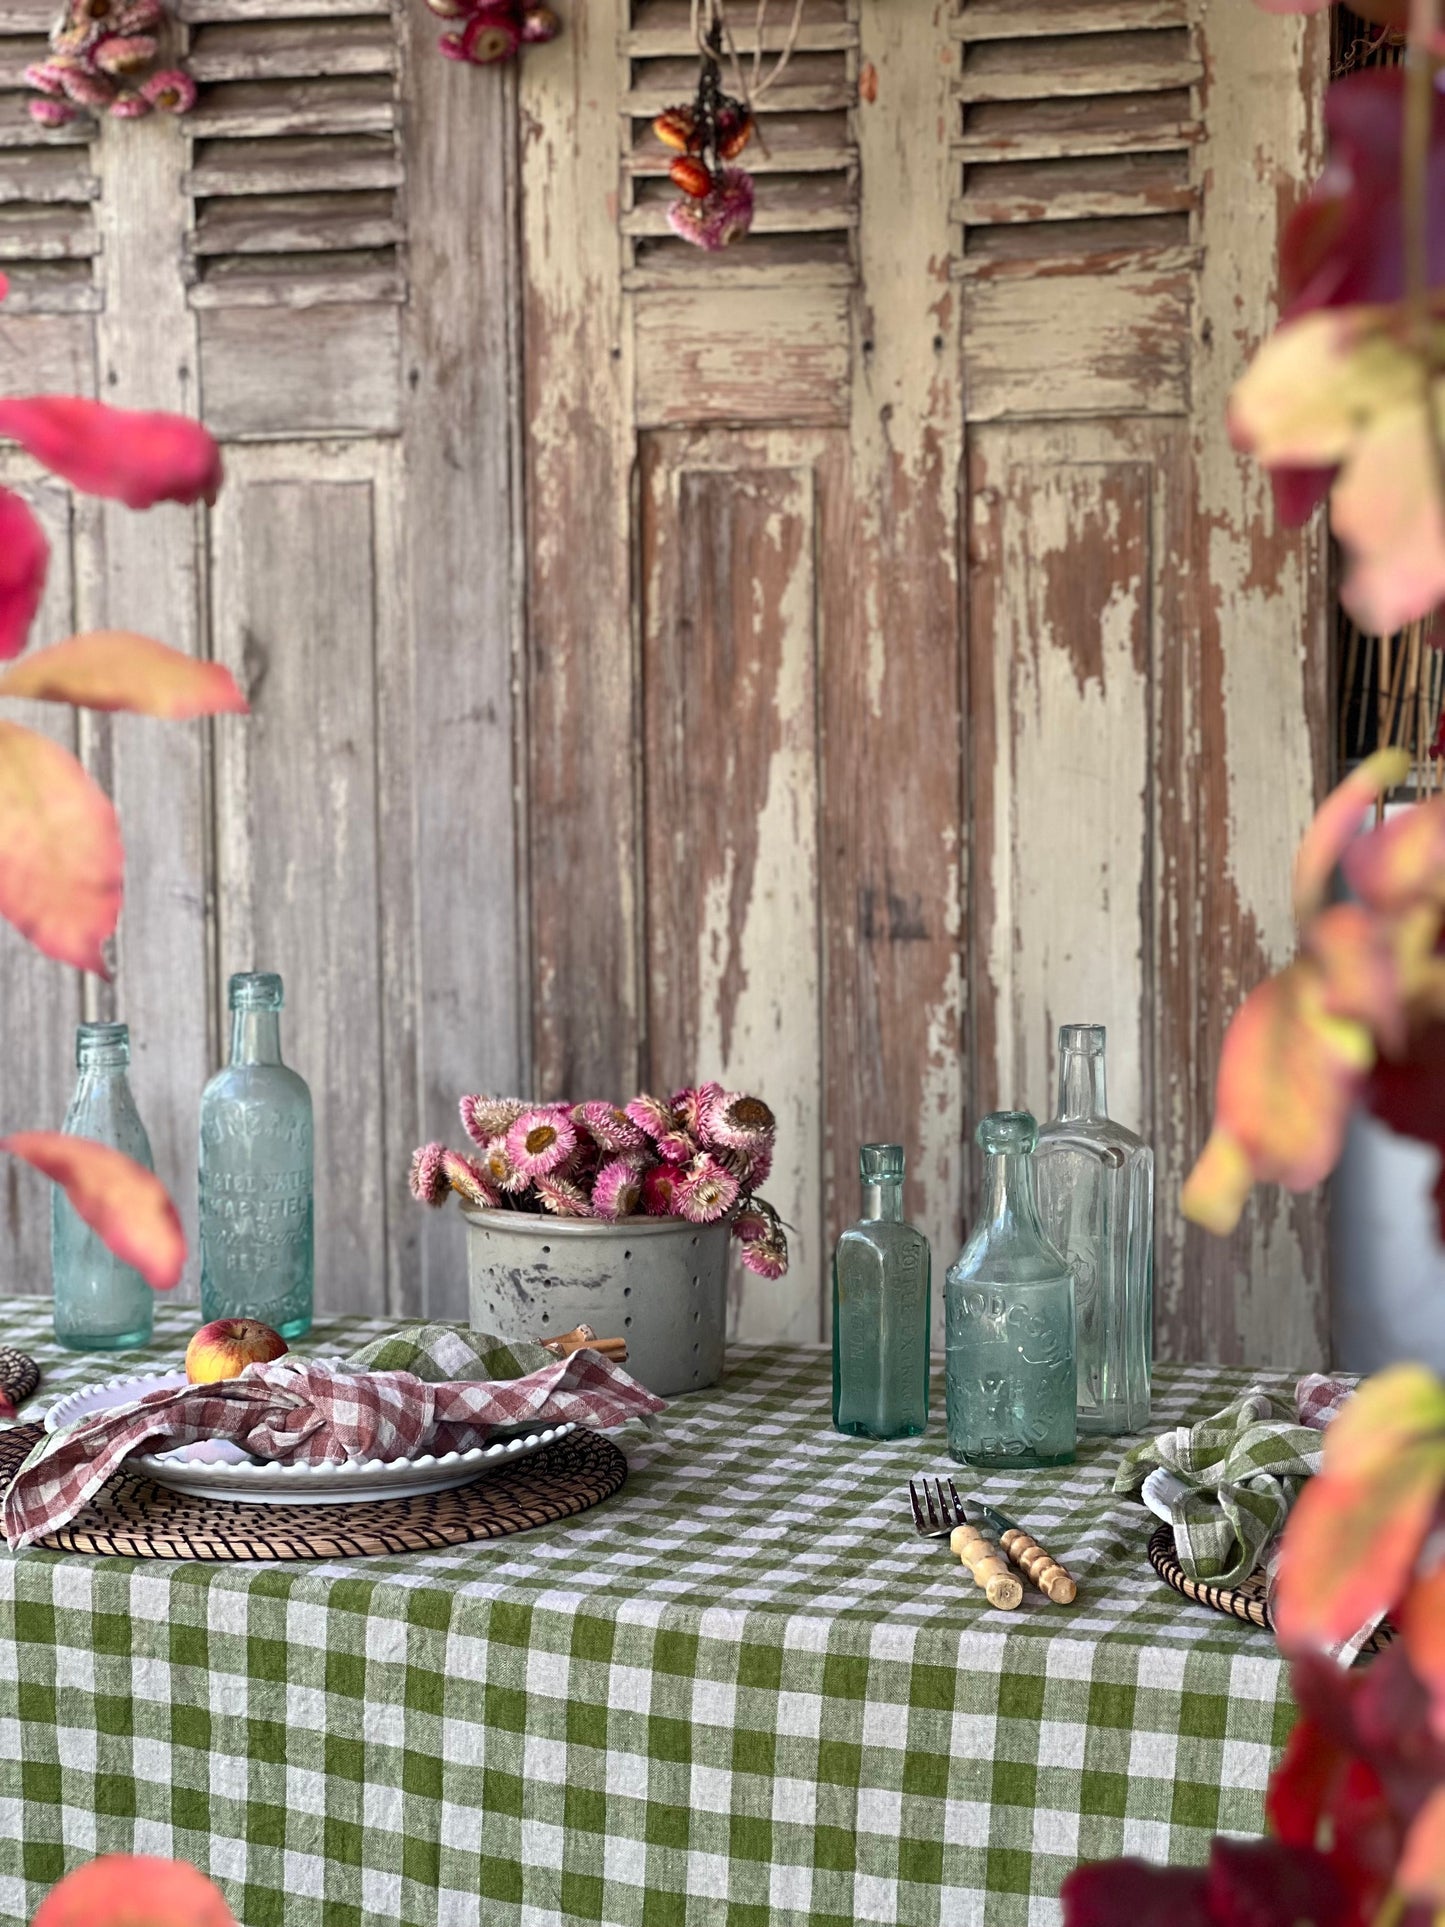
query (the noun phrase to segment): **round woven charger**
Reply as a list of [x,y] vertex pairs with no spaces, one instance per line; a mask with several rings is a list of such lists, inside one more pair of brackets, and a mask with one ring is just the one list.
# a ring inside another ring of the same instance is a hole
[[[626,1480],[626,1459],[618,1447],[600,1434],[581,1428],[537,1454],[488,1474],[472,1484],[431,1495],[336,1505],[252,1505],[181,1494],[138,1476],[120,1473],[66,1526],[37,1543],[49,1549],[93,1554],[217,1562],[316,1560],[424,1551],[510,1535],[581,1513],[615,1493]],[[4,1489],[42,1432],[26,1424],[0,1432],[0,1489]]]
[[[1261,1572],[1253,1573],[1235,1587],[1222,1587],[1189,1578],[1179,1561],[1173,1531],[1167,1522],[1161,1521],[1153,1531],[1147,1547],[1149,1562],[1165,1582],[1188,1599],[1214,1610],[1240,1619],[1266,1630],[1272,1630],[1265,1578]],[[1363,1649],[1366,1653],[1380,1651],[1393,1637],[1393,1629],[1387,1624],[1380,1627]]]
[[17,1407],[32,1395],[38,1386],[40,1377],[39,1368],[30,1356],[10,1347],[0,1347],[0,1388]]

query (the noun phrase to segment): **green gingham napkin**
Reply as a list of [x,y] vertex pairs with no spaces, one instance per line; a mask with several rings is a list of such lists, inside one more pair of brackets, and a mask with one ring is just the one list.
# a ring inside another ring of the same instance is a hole
[[1237,1584],[1259,1566],[1286,1519],[1304,1480],[1321,1468],[1324,1433],[1297,1422],[1294,1403],[1255,1386],[1210,1418],[1172,1431],[1126,1452],[1114,1480],[1117,1493],[1138,1494],[1152,1473],[1150,1497],[1161,1497],[1173,1528],[1179,1561],[1190,1578],[1225,1586]]
[[447,1324],[433,1323],[406,1327],[374,1341],[346,1358],[346,1366],[362,1371],[406,1371],[427,1382],[441,1383],[474,1379],[496,1381],[519,1378],[555,1362],[555,1356],[535,1341],[508,1341],[494,1335]]

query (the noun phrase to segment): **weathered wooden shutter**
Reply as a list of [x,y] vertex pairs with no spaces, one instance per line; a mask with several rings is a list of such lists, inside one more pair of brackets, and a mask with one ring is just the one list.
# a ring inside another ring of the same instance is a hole
[[0,11],[0,267],[10,282],[8,313],[78,312],[92,309],[99,303],[92,266],[99,245],[92,206],[98,191],[86,133],[79,124],[48,132],[38,128],[28,113],[29,92],[23,81],[24,68],[46,54],[49,9],[23,0],[10,0]]

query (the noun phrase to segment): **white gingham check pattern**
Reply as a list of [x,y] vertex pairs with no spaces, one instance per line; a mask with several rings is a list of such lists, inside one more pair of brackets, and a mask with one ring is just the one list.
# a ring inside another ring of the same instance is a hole
[[[831,1432],[826,1354],[739,1348],[720,1389],[673,1402],[651,1437],[629,1445],[630,1481],[606,1506],[531,1534],[419,1556],[252,1568],[0,1552],[0,1924],[19,1927],[62,1871],[100,1850],[185,1856],[217,1878],[244,1927],[1038,1927],[1055,1927],[1059,1880],[1077,1860],[1129,1853],[1198,1864],[1213,1832],[1260,1833],[1264,1782],[1293,1720],[1285,1670],[1269,1635],[1187,1603],[1158,1583],[1144,1556],[1152,1516],[1111,1492],[1117,1443],[1091,1440],[1065,1471],[961,1476],[946,1456],[940,1401],[925,1438],[876,1446]],[[907,1477],[947,1473],[1031,1527],[1080,1580],[1079,1604],[1060,1611],[1031,1591],[1016,1613],[992,1611],[941,1544],[916,1539],[907,1514]],[[107,1374],[106,1362],[61,1355],[48,1341],[49,1305],[15,1300],[0,1310],[0,1340],[35,1352],[47,1374],[37,1401]],[[1157,1373],[1154,1425],[1180,1424],[1215,1411],[1259,1375],[1177,1366]],[[353,1319],[317,1328],[316,1353],[342,1353],[381,1326]],[[172,1365],[195,1312],[164,1308],[154,1357]]]
[[662,1403],[607,1358],[585,1349],[512,1380],[431,1382],[408,1371],[353,1371],[289,1354],[268,1364],[252,1364],[231,1381],[152,1391],[138,1400],[79,1422],[38,1442],[4,1497],[4,1533],[12,1550],[31,1545],[70,1520],[131,1453],[225,1438],[263,1461],[315,1465],[461,1451],[485,1443],[497,1427],[574,1422],[610,1429],[662,1409]]

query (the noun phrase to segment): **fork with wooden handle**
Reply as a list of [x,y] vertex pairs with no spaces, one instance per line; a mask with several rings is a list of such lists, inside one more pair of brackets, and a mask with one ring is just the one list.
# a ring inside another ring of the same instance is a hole
[[918,1480],[923,1497],[910,1479],[909,1492],[916,1533],[925,1538],[947,1538],[951,1548],[992,1606],[1011,1611],[1021,1603],[1023,1588],[994,1544],[968,1522],[955,1490],[951,1506],[938,1479],[933,1480],[937,1503],[926,1479]]
[[557,1356],[564,1358],[581,1349],[591,1349],[619,1364],[625,1363],[628,1357],[627,1341],[622,1338],[599,1339],[590,1326],[582,1325],[569,1332],[539,1341],[543,1348]]
[[1060,1605],[1071,1605],[1077,1597],[1077,1584],[1069,1573],[1034,1539],[1014,1522],[986,1505],[982,1509],[988,1522],[999,1534],[999,1543],[1006,1555],[1051,1602]]

